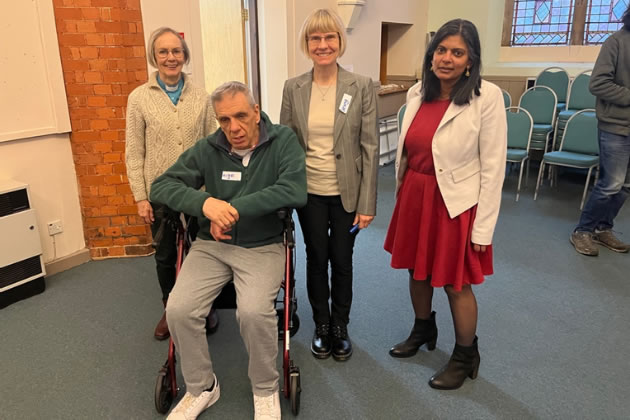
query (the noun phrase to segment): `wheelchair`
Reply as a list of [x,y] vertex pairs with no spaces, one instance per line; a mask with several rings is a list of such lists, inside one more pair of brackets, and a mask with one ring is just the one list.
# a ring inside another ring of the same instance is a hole
[[[290,338],[298,331],[300,322],[297,313],[297,300],[295,292],[295,278],[294,274],[296,261],[295,248],[295,226],[292,217],[292,209],[281,209],[277,211],[279,219],[283,220],[283,239],[286,259],[284,276],[279,295],[275,300],[276,311],[278,319],[279,341],[283,342],[283,384],[281,391],[285,398],[290,400],[291,410],[294,415],[299,414],[301,388],[299,367],[295,365],[290,356]],[[196,235],[196,222],[194,218],[173,212],[167,212],[160,225],[153,241],[154,248],[160,241],[165,229],[171,229],[176,232],[177,253],[176,268],[176,275],[178,275],[184,260]],[[176,355],[174,341],[169,337],[168,358],[159,371],[155,388],[155,408],[161,414],[166,414],[169,410],[179,391],[176,378]],[[213,304],[216,309],[236,308],[236,295],[233,283],[229,282],[224,288]]]

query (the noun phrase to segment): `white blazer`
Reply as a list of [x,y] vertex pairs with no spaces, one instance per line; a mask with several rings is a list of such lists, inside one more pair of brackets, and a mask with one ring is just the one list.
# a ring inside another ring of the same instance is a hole
[[[477,209],[472,232],[471,242],[482,245],[491,245],[500,207],[501,193],[505,173],[507,146],[507,129],[506,116],[501,89],[490,82],[482,81],[479,96],[474,95],[469,104],[461,106],[451,103],[441,120],[432,142],[432,152],[438,186],[451,218],[455,217],[477,204]],[[399,189],[407,167],[407,156],[404,144],[407,132],[421,104],[421,81],[409,89],[407,96],[407,104],[399,137],[396,161],[396,194]]]

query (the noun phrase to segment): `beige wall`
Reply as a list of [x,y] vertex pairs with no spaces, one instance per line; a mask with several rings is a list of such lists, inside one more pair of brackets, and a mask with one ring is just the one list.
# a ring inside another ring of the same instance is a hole
[[261,109],[268,114],[273,122],[278,122],[279,119],[284,81],[288,78],[288,70],[287,45],[288,41],[286,0],[258,0],[259,49],[261,89]]
[[[163,26],[171,27],[179,32],[183,32],[187,44],[191,52],[191,59],[188,65],[184,67],[184,72],[192,77],[192,79],[197,86],[204,87],[205,82],[204,77],[203,48],[201,32],[199,0],[181,0],[177,2],[177,6],[173,8],[173,1],[169,0],[141,0],[141,6],[145,44],[147,46],[151,33],[156,29]],[[157,70],[151,66],[146,62],[150,73]]]
[[[424,51],[424,43],[427,21],[427,14],[428,2],[416,0],[392,0],[384,1],[368,0],[364,6],[355,28],[348,35],[348,46],[344,56],[339,59],[340,65],[351,66],[354,72],[368,76],[375,80],[379,80],[380,58],[381,28],[383,22],[412,24],[411,28],[398,34],[393,53],[405,52],[401,54],[391,54],[388,58],[388,73],[398,75],[415,75],[421,63],[420,59]],[[287,0],[287,23],[289,34],[288,45],[289,75],[294,76],[307,71],[312,67],[312,63],[298,50],[297,39],[298,33],[302,23],[309,13],[316,8],[330,8],[337,11],[337,0],[321,0],[308,2],[297,0]]]
[[464,18],[473,22],[478,27],[482,46],[482,59],[485,75],[535,76],[544,68],[552,66],[560,66],[565,68],[572,76],[584,70],[592,68],[600,47],[585,47],[581,46],[565,47],[530,47],[504,48],[500,46],[501,40],[505,0],[477,0],[473,1],[453,0],[429,0],[428,25],[427,31],[436,31],[442,24],[451,19],[458,18]]
[[[38,225],[42,244],[44,261],[49,262],[75,253],[85,248],[85,244],[79,203],[77,181],[68,134],[58,134],[0,143],[0,178],[10,179],[29,184],[32,206],[37,212]],[[53,245],[53,237],[48,235],[47,222],[61,219],[64,231],[54,237],[56,249]],[[27,79],[18,82],[27,83]]]
[[[38,0],[34,2],[12,2],[0,19],[2,28],[11,32],[2,39],[21,39],[18,43],[8,42],[8,49],[3,50],[4,58],[10,57],[9,66],[0,66],[0,111],[1,116],[12,115],[18,108],[22,125],[21,133],[13,124],[0,124],[0,132],[12,131],[11,141],[0,142],[0,179],[10,179],[29,184],[32,206],[36,211],[44,258],[46,263],[82,251],[85,247],[76,176],[68,134],[42,134],[69,131],[70,127],[52,4],[45,0]],[[47,222],[61,220],[63,227],[63,232],[55,236],[56,250],[53,246],[53,237],[48,235]],[[11,100],[16,95],[23,95],[22,99]],[[49,129],[41,130],[45,125],[50,125]],[[26,96],[35,89],[35,95]],[[14,60],[10,58],[17,53]]]

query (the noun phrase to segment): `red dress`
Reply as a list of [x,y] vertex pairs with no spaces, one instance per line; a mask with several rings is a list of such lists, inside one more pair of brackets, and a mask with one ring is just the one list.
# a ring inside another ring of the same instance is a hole
[[482,283],[485,275],[493,274],[492,255],[492,247],[488,246],[485,252],[474,252],[471,240],[472,227],[476,211],[476,205],[451,220],[439,189],[435,173],[431,148],[433,137],[450,101],[430,101],[422,104],[413,121],[406,135],[405,144],[408,160],[408,165],[397,196],[397,200],[384,245],[385,250],[392,254],[391,264],[392,268],[402,268],[414,270],[414,280],[424,280],[430,277],[432,287],[441,287],[451,284],[457,292],[465,285]]

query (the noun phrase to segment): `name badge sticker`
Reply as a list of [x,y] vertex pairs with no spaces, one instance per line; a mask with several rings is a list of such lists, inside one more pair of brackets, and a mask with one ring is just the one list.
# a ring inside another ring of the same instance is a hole
[[352,96],[348,95],[349,94],[344,94],[341,101],[339,108],[339,110],[345,114],[346,114],[352,99]]
[[241,181],[242,174],[241,172],[229,171],[223,171],[222,174],[222,180],[231,181]]

